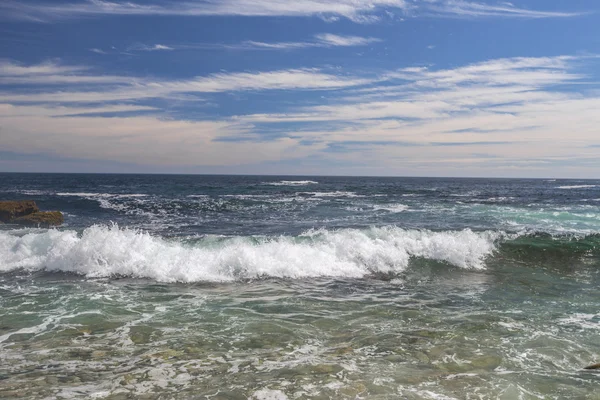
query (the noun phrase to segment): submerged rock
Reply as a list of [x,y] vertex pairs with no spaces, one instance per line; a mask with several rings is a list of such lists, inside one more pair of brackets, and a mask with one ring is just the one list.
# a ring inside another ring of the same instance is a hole
[[48,227],[61,225],[65,221],[62,213],[58,211],[51,211],[49,212],[37,212],[18,218],[14,219],[12,222],[16,224],[32,227]]
[[9,223],[18,218],[26,216],[40,211],[35,202],[31,200],[23,200],[21,201],[0,201],[0,222]]

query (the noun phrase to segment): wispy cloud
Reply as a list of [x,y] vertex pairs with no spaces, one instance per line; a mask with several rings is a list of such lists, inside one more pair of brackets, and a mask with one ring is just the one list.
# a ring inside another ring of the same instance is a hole
[[257,122],[348,121],[395,118],[416,120],[440,118],[444,118],[451,115],[454,119],[462,113],[480,112],[509,104],[516,104],[543,102],[552,99],[558,101],[568,95],[561,92],[549,92],[547,88],[557,85],[575,82],[585,77],[570,70],[570,64],[580,59],[569,56],[544,58],[521,58],[499,59],[451,69],[436,70],[423,67],[402,69],[382,74],[376,84],[368,87],[346,91],[348,95],[338,100],[340,104],[315,106],[301,109],[296,113],[272,114],[263,114],[245,117]]
[[131,46],[127,48],[127,51],[172,51],[176,49],[173,47],[161,44],[147,45],[141,44],[137,44]]
[[376,42],[380,42],[380,39],[370,37],[350,36],[335,35],[335,34],[326,33],[315,35],[319,42],[327,46],[343,46],[341,47],[360,46],[367,45]]
[[95,75],[90,72],[90,67],[82,66],[63,65],[57,62],[47,62],[39,64],[26,66],[5,60],[0,62],[0,84],[23,85],[29,85],[33,84],[38,85],[75,84],[113,84],[132,83],[136,80],[130,77],[107,75]]
[[[587,77],[577,71],[577,65],[587,59],[569,56],[554,57],[498,59],[451,69],[409,68],[384,74],[380,81],[367,88],[345,90],[348,95],[328,100],[328,104],[297,108],[280,113],[244,115],[235,118],[236,122],[256,124],[260,126],[279,126],[280,130],[307,140],[327,144],[364,142],[363,146],[337,147],[336,156],[349,160],[358,156],[369,165],[408,166],[414,171],[414,163],[458,168],[462,164],[478,165],[494,173],[485,159],[477,160],[471,153],[490,154],[502,161],[493,167],[516,165],[535,158],[553,163],[556,157],[592,157],[589,145],[595,143],[600,116],[596,111],[600,105],[600,97],[594,94],[562,89],[565,85],[576,84]],[[382,143],[396,141],[398,146],[374,146],[373,142]]]
[[92,48],[88,50],[94,53],[104,55],[108,54],[107,52],[101,49],[96,48]]
[[343,47],[363,46],[374,43],[381,42],[381,39],[371,37],[349,36],[338,35],[327,33],[315,35],[315,41],[299,42],[272,42],[274,43],[251,41],[247,41],[239,45],[225,46],[229,48],[248,50],[255,49],[278,50],[288,50],[304,48],[320,48]]
[[516,7],[512,3],[506,2],[498,2],[494,4],[461,0],[429,0],[429,4],[424,8],[425,12],[440,16],[471,17],[469,18],[484,17],[501,17],[524,18],[556,18],[573,17],[581,14],[570,12],[532,10]]
[[[48,153],[68,157],[142,163],[173,167],[195,165],[235,166],[295,159],[327,160],[327,165],[357,166],[335,173],[394,173],[429,174],[443,169],[449,174],[466,175],[475,169],[480,174],[495,175],[512,171],[547,171],[548,166],[568,163],[568,159],[579,160],[579,170],[597,168],[597,128],[600,124],[600,98],[597,93],[579,90],[576,84],[589,79],[579,67],[597,61],[590,57],[557,56],[551,57],[496,59],[448,69],[416,67],[383,72],[377,77],[344,76],[337,72],[308,69],[213,74],[186,80],[152,80],[137,78],[135,82],[99,85],[83,92],[73,83],[65,83],[60,91],[51,91],[42,83],[42,91],[32,92],[30,88],[2,93],[0,97],[0,148],[21,153]],[[228,93],[246,90],[328,90],[326,99],[312,97],[311,104],[291,102],[274,112],[204,117],[208,120],[181,120],[154,103],[144,104],[143,99],[190,94]],[[9,68],[0,77],[47,79],[59,75],[93,77],[93,69],[83,66],[65,66],[56,62],[30,66],[4,61]],[[304,168],[295,172],[311,172]]]
[[89,69],[89,67],[83,66],[72,66],[62,65],[54,61],[50,61],[42,63],[27,66],[8,60],[0,60],[0,76],[21,76],[44,75],[66,74],[73,73],[78,73]]
[[[181,80],[155,80],[147,78],[134,78],[123,76],[105,76],[82,72],[90,69],[80,66],[64,66],[54,63],[47,63],[29,66],[22,66],[7,61],[0,65],[0,84],[45,85],[67,84],[66,88],[56,91],[45,89],[34,93],[30,91],[22,92],[14,89],[9,92],[0,92],[0,101],[9,102],[31,102],[35,103],[46,102],[50,103],[105,102],[154,98],[168,98],[180,94],[194,94],[245,91],[288,90],[333,90],[372,83],[371,79],[329,74],[317,69],[293,69],[273,71],[221,73]],[[102,83],[106,85],[84,90],[72,90],[69,85],[82,83]]]
[[298,0],[294,1],[280,0],[220,0],[156,2],[151,4],[143,4],[131,2],[92,0],[81,2],[50,3],[45,2],[4,0],[0,5],[4,17],[25,19],[33,21],[46,21],[89,16],[116,15],[135,15],[194,16],[289,16],[296,17],[317,16],[330,21],[334,21],[341,17],[357,22],[375,22],[383,15],[394,15],[388,10],[396,10],[413,15],[468,17],[507,17],[530,18],[548,18],[571,17],[578,13],[535,10],[531,10],[517,7],[509,3],[498,3],[494,4],[461,0],[342,0]]
[[372,12],[383,7],[398,8],[402,9],[407,6],[405,0],[299,0],[291,2],[284,0],[257,0],[185,1],[160,2],[148,5],[131,2],[112,2],[100,0],[90,0],[83,2],[69,2],[50,4],[31,1],[21,2],[7,0],[0,4],[0,8],[5,10],[4,15],[15,18],[21,18],[37,21],[43,21],[87,16],[114,15],[129,15],[202,16],[227,15],[236,16],[330,16],[341,16],[359,22],[368,20],[371,16]]
[[236,44],[200,43],[170,44],[169,45],[159,44],[152,45],[140,44],[130,45],[126,50],[131,52],[142,51],[205,50],[212,50],[219,49],[248,51],[249,50],[290,50],[312,48],[323,48],[363,46],[383,41],[379,38],[348,35],[339,35],[328,33],[314,35],[314,40],[308,41],[286,42],[265,42],[249,40]]

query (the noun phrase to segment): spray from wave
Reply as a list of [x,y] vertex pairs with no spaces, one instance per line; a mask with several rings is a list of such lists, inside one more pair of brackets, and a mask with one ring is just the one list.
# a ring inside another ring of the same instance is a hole
[[193,244],[156,237],[142,232],[114,226],[93,226],[81,232],[52,230],[31,232],[21,236],[7,232],[0,232],[0,271],[6,272],[18,269],[69,272],[91,277],[110,277],[123,276],[152,279],[164,282],[222,282],[266,277],[289,278],[330,277],[350,277],[355,278],[376,274],[394,274],[407,269],[411,257],[418,257],[446,262],[461,268],[484,269],[484,259],[496,249],[495,244],[502,234],[493,232],[451,231],[441,232],[406,230],[395,227],[372,228],[367,230],[347,229],[335,231],[313,230],[295,237],[259,237],[205,238]]

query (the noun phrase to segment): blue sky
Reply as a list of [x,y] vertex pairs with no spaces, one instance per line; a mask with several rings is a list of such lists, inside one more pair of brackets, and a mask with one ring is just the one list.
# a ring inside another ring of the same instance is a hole
[[452,0],[214,0],[90,1],[4,0],[0,4],[0,171],[52,172],[242,173],[247,174],[539,177],[599,178],[600,168],[600,4],[592,0],[522,0],[512,2]]

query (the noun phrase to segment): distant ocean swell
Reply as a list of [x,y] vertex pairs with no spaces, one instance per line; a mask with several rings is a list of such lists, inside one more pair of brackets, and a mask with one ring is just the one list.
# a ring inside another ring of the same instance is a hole
[[408,230],[392,227],[364,229],[322,230],[309,231],[294,237],[206,237],[192,242],[169,240],[138,231],[113,226],[91,226],[82,232],[50,230],[29,232],[7,231],[0,232],[0,272],[8,272],[16,270],[68,272],[92,278],[105,277],[126,277],[145,278],[163,282],[221,282],[274,277],[283,278],[336,277],[357,278],[380,274],[398,274],[409,267],[411,258],[419,258],[444,262],[459,268],[474,269],[486,269],[486,260],[496,255],[518,259],[546,254],[563,257],[581,257],[587,255],[598,255],[600,242],[599,235],[558,238],[543,234],[518,236],[499,232],[448,231]]

